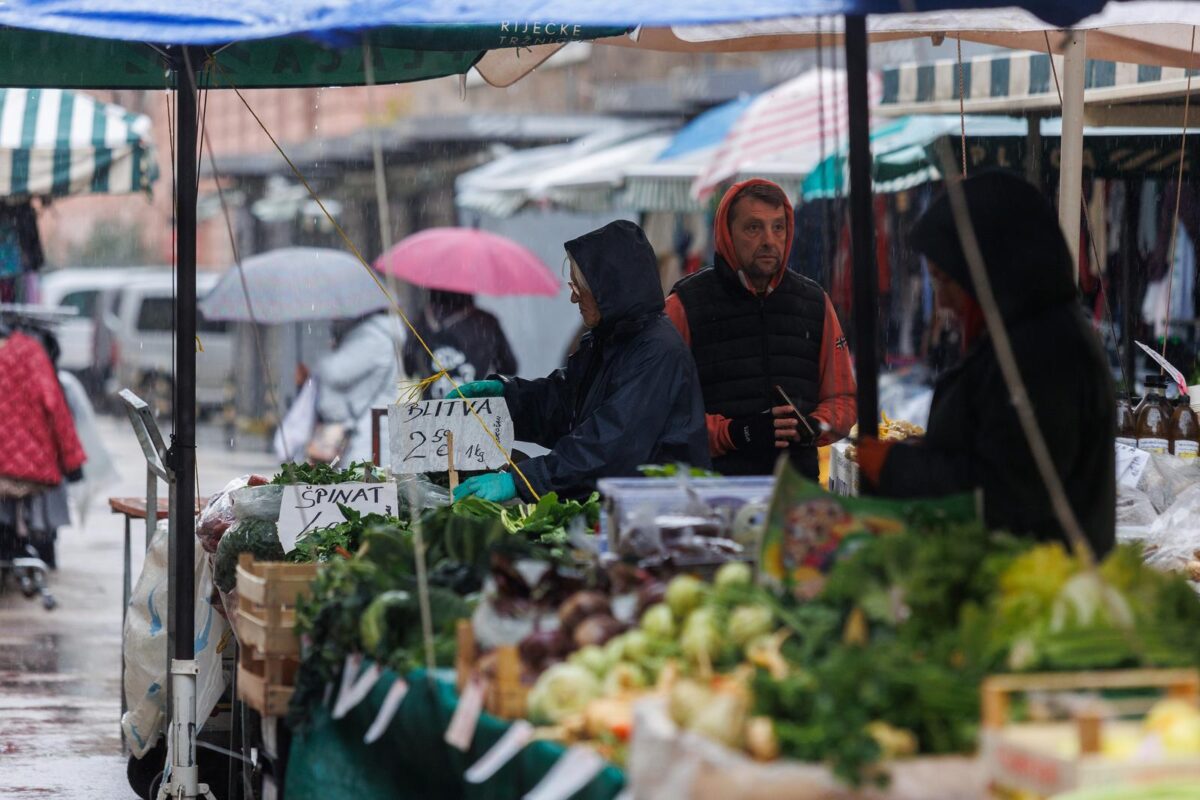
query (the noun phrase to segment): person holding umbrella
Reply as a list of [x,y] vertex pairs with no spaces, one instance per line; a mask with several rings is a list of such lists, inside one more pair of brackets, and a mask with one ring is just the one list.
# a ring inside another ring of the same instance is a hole
[[[454,384],[469,383],[479,377],[493,373],[514,374],[517,370],[517,362],[503,330],[495,316],[477,308],[472,294],[432,289],[422,314],[414,323],[420,338],[434,355],[445,373],[429,387],[431,399],[444,398]],[[404,366],[409,378],[423,380],[437,373],[429,354],[415,337],[409,337],[404,348]]]
[[510,409],[517,438],[549,447],[550,453],[521,462],[519,477],[505,471],[469,477],[455,492],[455,500],[474,495],[499,503],[519,497],[527,503],[548,492],[577,496],[591,491],[600,477],[634,475],[641,464],[679,462],[705,468],[709,463],[703,403],[696,368],[684,342],[664,314],[664,303],[655,254],[640,226],[619,220],[564,244],[571,266],[572,302],[576,303],[588,331],[565,367],[544,378],[532,380],[492,375],[485,380],[464,384],[449,395],[467,398],[504,397]]
[[374,266],[377,271],[429,290],[428,302],[413,322],[418,335],[409,339],[404,350],[404,367],[411,378],[421,379],[421,390],[428,386],[432,400],[444,397],[455,384],[468,383],[491,373],[510,374],[517,372],[517,360],[496,316],[475,307],[474,295],[557,297],[560,289],[557,279],[533,252],[506,237],[478,229],[461,227],[429,228],[407,237],[376,259]]

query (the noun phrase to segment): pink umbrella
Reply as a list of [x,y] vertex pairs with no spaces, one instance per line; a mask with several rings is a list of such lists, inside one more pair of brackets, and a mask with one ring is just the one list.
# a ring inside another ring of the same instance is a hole
[[556,296],[559,291],[559,283],[547,266],[528,249],[506,238],[477,229],[444,227],[428,229],[407,237],[378,258],[373,266],[381,272],[422,287],[471,294]]

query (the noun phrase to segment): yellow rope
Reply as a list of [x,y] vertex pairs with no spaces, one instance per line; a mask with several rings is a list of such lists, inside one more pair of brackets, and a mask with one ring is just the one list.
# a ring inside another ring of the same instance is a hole
[[[349,250],[355,256],[409,330],[429,356],[433,365],[438,370],[437,379],[445,375],[456,391],[460,387],[424,340],[370,265],[336,220],[330,213],[321,199],[295,164],[286,153],[236,86],[228,81],[222,67],[215,57],[210,57],[211,64],[216,67],[219,80],[234,92],[324,214]],[[508,464],[521,479],[535,500],[540,500],[540,496],[485,421],[475,409],[471,402],[467,401],[466,407],[505,458]]]

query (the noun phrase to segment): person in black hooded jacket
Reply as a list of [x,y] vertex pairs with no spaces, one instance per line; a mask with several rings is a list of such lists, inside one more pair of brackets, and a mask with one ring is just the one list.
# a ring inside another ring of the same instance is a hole
[[702,468],[710,466],[703,402],[697,372],[687,346],[664,314],[664,301],[655,254],[640,226],[619,220],[564,244],[572,267],[572,301],[578,304],[588,331],[565,367],[544,378],[533,380],[492,375],[487,380],[464,384],[449,396],[475,397],[504,396],[512,415],[516,438],[546,446],[550,453],[520,462],[523,479],[508,472],[487,473],[467,479],[455,492],[456,499],[473,494],[500,503],[518,496],[527,503],[548,491],[575,497],[592,491],[599,477],[636,475],[639,464],[680,462]]
[[[1096,555],[1101,558],[1114,544],[1115,496],[1114,451],[1115,393],[1107,358],[1078,301],[1069,252],[1053,207],[1037,188],[1010,173],[989,170],[963,181],[962,188],[986,269],[1035,416],[1071,506]],[[985,520],[990,527],[1043,539],[1066,539],[1019,422],[979,306],[947,195],[933,203],[912,232],[912,246],[927,258],[941,306],[955,311],[963,325],[964,359],[937,379],[926,437],[897,444],[864,438],[858,447],[861,476],[884,497],[928,497],[982,489]]]

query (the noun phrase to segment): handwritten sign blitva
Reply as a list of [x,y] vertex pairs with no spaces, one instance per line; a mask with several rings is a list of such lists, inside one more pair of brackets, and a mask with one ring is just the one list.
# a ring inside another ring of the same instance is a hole
[[[449,469],[449,435],[453,433],[454,453],[454,469],[462,471],[476,471],[498,469],[507,463],[505,453],[511,449],[514,437],[512,420],[504,398],[485,398],[472,400],[437,400],[393,405],[389,409],[389,427],[392,471],[397,474],[445,471]],[[504,450],[497,447],[494,436]],[[480,417],[488,429],[480,425]]]
[[347,506],[365,515],[373,513],[393,516],[397,510],[397,488],[395,482],[378,482],[370,483],[350,482],[340,484],[318,485],[299,484],[285,486],[282,497],[278,527],[279,537],[285,553],[294,549],[297,540],[302,534],[335,526],[346,521],[339,505]]

